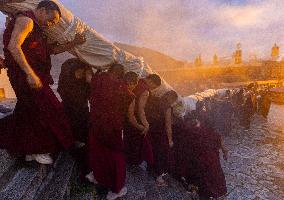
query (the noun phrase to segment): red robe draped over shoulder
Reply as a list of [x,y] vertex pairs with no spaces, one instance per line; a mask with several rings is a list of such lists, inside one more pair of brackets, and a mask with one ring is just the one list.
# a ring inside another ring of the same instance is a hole
[[88,142],[88,163],[91,170],[93,171],[95,179],[102,185],[112,190],[112,192],[118,193],[123,188],[125,184],[126,171],[125,160],[123,149],[123,127],[126,113],[131,102],[134,98],[134,95],[130,92],[126,86],[126,84],[121,81],[112,79],[108,73],[101,73],[93,78],[91,85],[91,98],[90,102],[91,106],[90,128]]
[[[152,165],[154,161],[152,148],[149,136],[149,134],[145,135],[141,135],[141,131],[132,126],[129,122],[126,122],[125,125],[124,134],[125,148],[125,152],[127,160],[127,163],[131,165],[138,165],[142,163],[144,161],[146,161],[148,165]],[[146,83],[143,79],[141,79],[136,87],[133,91],[135,95],[136,106],[135,111],[136,118],[139,123],[140,119],[138,115],[138,105],[139,99],[142,94],[143,93],[148,90],[149,91],[150,89]]]
[[8,150],[13,153],[30,154],[50,153],[69,148],[73,143],[73,139],[71,129],[68,120],[65,115],[63,107],[49,86],[53,82],[50,74],[51,64],[50,51],[48,47],[47,40],[40,28],[36,22],[34,15],[32,11],[21,14],[31,18],[34,22],[34,27],[32,31],[28,36],[22,45],[22,49],[29,64],[42,81],[43,86],[40,90],[31,89],[26,79],[26,75],[17,63],[7,48],[13,31],[16,19],[13,19],[8,25],[3,36],[5,63],[8,70],[8,76],[17,98],[17,103],[13,114],[5,118],[0,120],[0,148]]

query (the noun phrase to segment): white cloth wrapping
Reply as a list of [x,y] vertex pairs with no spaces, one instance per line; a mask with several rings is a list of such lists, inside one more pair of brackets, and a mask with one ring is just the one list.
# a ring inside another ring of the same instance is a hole
[[[125,51],[120,49],[101,35],[87,25],[77,17],[76,17],[57,0],[53,0],[60,8],[62,15],[60,22],[54,27],[45,30],[45,32],[51,42],[58,42],[59,44],[63,44],[74,39],[75,35],[78,33],[84,33],[86,36],[86,42],[73,48],[69,52],[83,61],[91,65],[96,68],[103,69],[107,69],[108,66],[113,63],[118,63],[124,65],[127,71],[133,71],[139,74],[142,78],[153,72],[149,66],[144,62],[143,58],[135,56]],[[34,10],[37,6],[40,0],[25,0],[24,2],[18,3],[10,3],[1,8],[1,11],[8,14],[14,14],[21,11]],[[160,96],[172,88],[163,80],[162,86],[157,89],[152,93],[155,95]],[[182,98],[180,97],[175,109],[175,114],[182,114],[179,112],[184,112],[183,103]]]
[[196,110],[196,105],[199,99],[194,95],[189,95],[191,96],[184,97],[184,100],[187,113],[191,111]]
[[[85,62],[95,67],[95,68],[106,69],[111,63],[119,63],[125,66],[128,71],[133,71],[137,73],[143,78],[149,74],[153,73],[150,67],[144,62],[143,58],[135,56],[117,47],[83,22],[78,18],[76,17],[60,3],[56,0],[52,0],[58,4],[62,13],[62,17],[59,24],[52,28],[45,31],[51,42],[58,42],[59,44],[63,44],[74,39],[75,35],[78,33],[85,33],[87,41],[84,44],[77,46],[69,51],[69,52]],[[210,97],[223,92],[210,89],[200,93],[186,97],[182,97],[180,96],[178,101],[174,107],[174,114],[177,116],[182,117],[191,111],[196,109],[196,103],[206,97]],[[1,9],[2,12],[13,14],[17,12],[35,9],[40,0],[27,0],[20,3],[14,3],[8,4]],[[154,95],[160,96],[172,88],[164,80],[162,86],[154,91]]]
[[[93,29],[92,29],[75,16],[60,3],[56,0],[53,0],[60,8],[62,15],[61,19],[58,25],[52,28],[47,29],[46,33],[49,39],[53,42],[58,42],[59,44],[63,44],[74,39],[76,33],[85,33],[87,42],[82,45],[79,45],[69,51],[69,52],[78,57],[82,60],[96,67],[100,68],[105,67],[110,64],[114,62],[116,58],[123,60],[124,53],[117,53],[121,51],[115,47],[112,43],[108,41],[99,34]],[[18,3],[10,3],[5,5],[2,11],[14,14],[20,11],[34,10],[37,6],[40,0],[25,0],[24,2]]]
[[205,99],[203,98],[213,97],[217,95],[218,96],[220,96],[217,91],[218,90],[211,89],[209,89],[205,91],[200,93],[196,93],[196,94],[185,97],[183,99],[185,110],[185,114],[189,113],[191,111],[196,110],[196,105],[198,101],[202,101]]
[[225,97],[226,93],[228,89],[224,88],[225,89],[219,89],[217,90],[217,94],[221,97]]
[[[119,63],[124,65],[128,71],[133,71],[144,77],[150,73],[153,73],[149,66],[145,64],[143,58],[135,56],[127,52],[120,49],[113,44],[83,22],[77,17],[76,17],[57,0],[53,0],[60,8],[62,15],[60,22],[55,26],[51,28],[45,30],[46,34],[51,42],[58,42],[59,44],[63,44],[69,41],[72,41],[77,33],[85,33],[87,41],[83,44],[77,46],[69,51],[72,54],[89,64],[97,68],[103,69],[107,68],[110,64],[115,63]],[[38,4],[41,0],[25,0],[24,2],[18,3],[10,3],[5,5],[1,10],[1,11],[14,14],[20,11],[24,11],[31,10],[35,9]]]

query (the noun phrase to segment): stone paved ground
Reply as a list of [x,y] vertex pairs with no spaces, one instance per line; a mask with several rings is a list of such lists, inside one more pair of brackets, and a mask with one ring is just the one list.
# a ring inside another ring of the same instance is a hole
[[[229,161],[225,162],[222,158],[221,160],[226,178],[229,192],[225,200],[284,200],[284,133],[282,133],[281,128],[259,116],[255,116],[252,122],[251,129],[247,132],[237,126],[230,135],[225,138],[225,142],[230,151]],[[182,200],[191,199],[177,182],[170,178],[170,186],[167,188],[157,188],[155,185],[154,179],[141,171],[134,173],[128,172],[127,185],[129,192],[127,196],[122,199],[129,200],[135,199],[156,200],[173,200],[171,199]],[[273,116],[270,115],[269,121]]]
[[[131,169],[127,170],[126,184],[128,191],[127,195],[119,200],[193,200],[192,196],[185,191],[181,184],[171,177],[167,177],[169,182],[169,187],[160,187],[162,188],[157,187],[155,183],[155,179],[145,171],[139,168]],[[95,199],[100,200],[105,200],[106,195],[99,192],[95,198],[91,187],[91,191],[86,191],[88,188],[83,188],[79,185],[79,190],[85,190],[86,192],[78,192],[80,191],[71,192],[71,196],[72,196],[71,200],[91,200]],[[74,188],[74,184],[79,184],[75,182],[72,182]]]
[[[255,116],[252,123],[250,131],[246,132],[240,128],[233,130],[230,136],[225,138],[225,142],[230,150],[230,154],[228,162],[222,161],[228,187],[229,194],[226,199],[231,200],[256,200],[260,199],[273,200],[280,200],[284,199],[284,136],[283,129],[275,123],[275,119],[271,121],[272,117],[278,116],[278,119],[284,121],[284,118],[280,119],[278,114],[279,110],[274,109],[269,115],[268,122],[259,116]],[[282,108],[280,109],[284,112]]]
[[[261,117],[257,116],[254,117],[250,130],[246,132],[242,128],[236,127],[230,135],[225,138],[225,142],[230,150],[229,160],[225,163],[222,159],[222,163],[227,182],[229,194],[225,199],[230,200],[284,200],[284,131],[284,106],[279,106],[273,105],[267,120],[265,120]],[[153,178],[142,171],[136,172],[128,172],[127,185],[130,193],[123,199],[128,200],[132,199],[161,200],[173,199],[180,200],[189,200],[191,199],[176,181],[170,179],[170,187],[161,189],[156,187]],[[92,192],[73,199],[93,199]],[[0,103],[12,107],[16,102],[10,101]]]

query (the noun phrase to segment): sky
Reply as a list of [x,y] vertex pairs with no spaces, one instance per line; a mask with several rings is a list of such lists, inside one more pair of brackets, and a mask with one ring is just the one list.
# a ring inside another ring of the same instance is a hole
[[[60,0],[65,6],[89,25],[110,40],[155,49],[178,59],[192,61],[197,55],[201,54],[204,60],[210,61],[215,53],[220,57],[230,57],[236,47],[237,43],[241,44],[246,60],[251,56],[255,55],[259,58],[266,58],[270,56],[271,47],[275,43],[284,48],[284,22],[283,18],[284,8],[284,0]],[[2,15],[0,19],[2,27],[4,19]]]

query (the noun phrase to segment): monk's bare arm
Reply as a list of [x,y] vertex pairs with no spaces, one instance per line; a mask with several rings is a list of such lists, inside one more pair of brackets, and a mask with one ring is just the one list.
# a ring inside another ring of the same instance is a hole
[[141,131],[145,130],[144,129],[144,126],[140,125],[137,121],[136,117],[135,116],[135,100],[133,100],[131,104],[129,106],[128,113],[128,117],[129,121],[131,124],[133,126]]
[[86,38],[84,34],[76,34],[74,40],[61,45],[53,45],[52,48],[52,54],[57,54],[65,52],[73,48],[78,45],[80,45],[86,42]]
[[27,60],[23,52],[21,47],[29,33],[32,31],[34,25],[32,20],[30,18],[26,17],[23,16],[16,19],[16,22],[11,37],[8,47],[8,49],[14,58],[15,60],[21,68],[26,74],[30,74],[34,73],[33,69],[31,67],[27,61]]
[[172,130],[172,112],[170,107],[169,110],[168,108],[165,114],[165,126],[168,139],[169,143],[169,146],[172,147],[173,147],[173,143]]
[[224,140],[222,136],[220,136],[221,138],[221,149],[223,153],[223,157],[225,161],[226,160],[228,159],[228,150],[224,142]]
[[15,24],[11,37],[10,41],[8,45],[8,49],[15,60],[21,69],[26,73],[27,77],[26,77],[28,82],[31,87],[37,89],[42,87],[42,84],[40,79],[35,73],[31,66],[29,65],[21,47],[29,33],[33,30],[33,26],[34,26],[33,22],[30,18],[26,17],[22,16],[24,17],[18,17]]
[[93,76],[94,76],[92,69],[90,68],[91,69],[87,69],[86,72],[86,82],[90,84],[91,84]]
[[145,107],[148,100],[150,93],[149,95],[149,91],[144,91],[146,92],[142,93],[139,99],[138,106],[138,114],[140,119],[142,123],[145,128],[145,129],[149,129],[149,124],[146,117],[145,111]]

